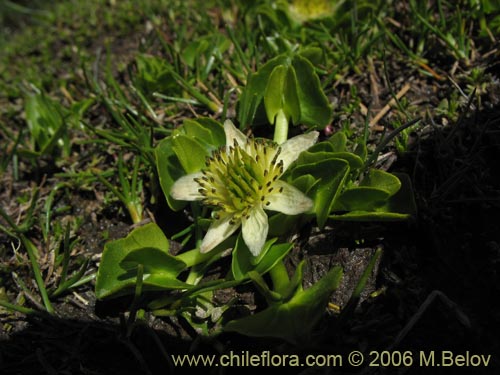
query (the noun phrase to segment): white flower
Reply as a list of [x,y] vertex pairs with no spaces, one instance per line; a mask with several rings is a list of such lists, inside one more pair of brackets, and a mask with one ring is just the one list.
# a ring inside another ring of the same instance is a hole
[[226,147],[214,152],[202,171],[184,176],[177,180],[172,187],[170,194],[174,199],[190,201],[200,200],[206,205],[214,207],[213,221],[199,248],[202,253],[208,252],[234,233],[241,225],[244,240],[254,257],[260,253],[266,240],[269,228],[267,215],[263,209],[277,211],[289,215],[295,215],[309,211],[313,206],[313,201],[296,188],[279,179],[292,162],[297,159],[300,153],[313,145],[317,140],[319,133],[315,131],[294,137],[279,145],[268,140],[248,138],[231,123],[228,119],[224,124],[226,139]]

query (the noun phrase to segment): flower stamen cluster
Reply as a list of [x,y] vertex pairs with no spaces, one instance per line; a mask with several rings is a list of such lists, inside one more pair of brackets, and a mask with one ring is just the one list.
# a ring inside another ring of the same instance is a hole
[[279,179],[284,172],[300,153],[314,144],[318,136],[318,132],[313,132],[293,138],[280,145],[269,140],[247,137],[233,126],[232,121],[226,121],[224,125],[226,136],[226,146],[216,151],[207,159],[205,167],[199,172],[182,177],[172,187],[171,194],[175,199],[188,200],[199,200],[205,205],[213,207],[212,216],[214,220],[201,244],[200,251],[205,252],[211,250],[229,236],[241,225],[244,241],[254,255],[258,255],[262,249],[268,233],[268,218],[263,209],[278,211],[290,215],[294,215],[309,211],[312,207],[312,201],[299,190]]

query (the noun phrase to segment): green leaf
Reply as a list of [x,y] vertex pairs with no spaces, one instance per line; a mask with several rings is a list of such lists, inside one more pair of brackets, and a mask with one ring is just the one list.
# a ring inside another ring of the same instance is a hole
[[[310,336],[311,332],[323,315],[327,304],[331,294],[339,285],[342,275],[342,269],[337,266],[332,269],[319,281],[307,290],[296,288],[296,293],[289,300],[274,304],[262,311],[246,317],[228,322],[224,328],[225,332],[236,332],[245,335],[255,337],[272,337],[282,339],[296,345],[303,343],[306,338]],[[297,279],[293,280],[294,285],[299,285]]]
[[[133,230],[127,237],[106,243],[96,278],[96,295],[98,299],[118,296],[131,293],[136,282],[136,264],[144,264],[149,273],[144,277],[143,290],[172,289],[182,289],[192,287],[176,278],[177,274],[185,268],[185,263],[168,254],[169,242],[160,229],[154,222]],[[155,261],[160,263],[154,267]]]
[[185,119],[182,125],[174,131],[173,135],[179,134],[183,134],[197,141],[204,146],[207,153],[209,153],[225,144],[225,134],[222,125],[218,122],[209,118],[203,118],[191,119]]
[[305,174],[298,177],[291,182],[292,185],[309,196],[309,192],[318,182],[319,181],[312,176],[308,174]]
[[[319,227],[322,228],[325,224],[328,216],[334,207],[338,196],[343,188],[350,171],[349,165],[346,161],[341,159],[332,158],[330,159],[322,160],[313,164],[298,165],[292,172],[292,179],[298,178],[299,176],[308,174],[312,176],[318,181],[307,194],[314,200],[314,210]],[[315,156],[321,158],[321,153],[314,153]]]
[[280,55],[270,60],[259,69],[256,73],[250,74],[247,80],[247,84],[240,96],[238,112],[238,121],[241,127],[245,127],[253,123],[255,117],[258,109],[263,99],[270,76],[275,67],[284,64],[286,65],[289,60],[289,57],[285,55]]
[[316,73],[312,64],[305,58],[296,54],[292,60],[292,64],[297,78],[298,98],[300,105],[300,123],[310,126],[323,128],[330,123],[332,116],[332,109],[327,98],[322,89],[319,78]]
[[232,274],[235,280],[242,280],[248,277],[248,272],[253,271],[261,275],[263,275],[273,268],[275,264],[284,258],[288,252],[292,249],[293,245],[288,243],[280,244],[275,245],[276,239],[272,239],[267,241],[261,254],[258,259],[252,255],[243,240],[241,235],[239,235],[233,252],[232,261]]
[[326,159],[331,157],[332,152],[329,151],[330,145],[322,143],[313,146],[309,149],[305,151],[301,152],[301,153],[295,163],[295,164],[299,166],[313,164],[319,162]]
[[416,215],[416,204],[414,198],[414,194],[411,185],[411,180],[407,174],[395,174],[401,183],[401,188],[394,195],[389,197],[385,203],[379,207],[377,207],[377,211],[363,210],[353,211],[343,214],[330,216],[330,218],[334,220],[353,221],[396,221],[407,220]]
[[208,118],[199,118],[195,120],[188,119],[184,121],[182,126],[176,129],[171,136],[165,138],[156,146],[155,151],[156,163],[160,184],[169,206],[172,210],[177,211],[185,207],[186,202],[174,200],[170,195],[170,190],[175,181],[187,173],[193,173],[198,171],[204,167],[206,156],[210,155],[214,150],[219,148],[225,144],[225,134],[222,125],[216,121]]
[[155,147],[155,153],[157,170],[161,187],[167,202],[170,208],[175,211],[178,211],[185,207],[186,202],[176,200],[170,196],[170,191],[175,181],[179,178],[186,174],[173,148],[173,142],[172,137],[166,137]]
[[379,211],[391,195],[385,190],[366,186],[351,188],[344,191],[338,198],[333,208],[334,211]]
[[342,152],[346,151],[347,139],[346,135],[342,132],[338,132],[334,134],[326,141],[326,142],[330,144],[332,147],[332,151],[335,152]]
[[375,169],[370,169],[368,175],[361,181],[360,186],[372,187],[386,191],[391,196],[397,193],[401,187],[401,183],[399,179],[394,175],[390,173],[381,170]]
[[302,124],[314,127],[324,127],[331,121],[332,109],[321,87],[319,79],[310,61],[296,53],[291,55],[287,54],[280,55],[267,62],[255,73],[250,75],[247,81],[247,85],[240,96],[238,118],[241,128],[252,124],[261,105],[262,100],[264,100],[265,109],[269,122],[274,123],[276,114],[281,110],[285,113],[287,118],[291,118],[295,125]]
[[268,80],[265,91],[264,96],[264,102],[266,113],[268,120],[271,124],[275,124],[275,118],[279,111],[283,109],[284,99],[284,89],[286,77],[288,69],[285,65],[281,65],[274,68]]
[[320,142],[311,147],[307,151],[303,151],[297,160],[296,164],[300,165],[303,164],[309,164],[318,162],[327,159],[343,159],[349,164],[351,171],[359,170],[364,164],[363,160],[360,157],[353,153],[347,152],[333,152],[333,146],[328,142]]
[[288,121],[291,117],[293,123],[297,123],[300,118],[300,104],[297,95],[297,80],[293,68],[285,65],[280,65],[275,67],[270,76],[264,95],[264,104],[268,120],[271,124],[275,123],[276,117],[279,112],[283,111]]
[[139,264],[144,265],[144,275],[151,274],[164,274],[175,278],[180,272],[186,268],[185,263],[180,261],[163,250],[152,247],[142,247],[131,251],[124,257],[120,264],[121,267],[128,270],[132,269],[136,269]]
[[208,155],[202,145],[194,138],[189,138],[183,135],[177,135],[172,137],[172,146],[173,150],[177,156],[180,163],[187,174],[189,174],[200,171],[205,165],[206,158]]

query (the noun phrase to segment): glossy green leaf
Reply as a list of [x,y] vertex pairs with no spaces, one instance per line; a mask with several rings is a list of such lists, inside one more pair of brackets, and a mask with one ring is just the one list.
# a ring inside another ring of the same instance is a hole
[[[228,332],[237,332],[244,335],[255,337],[270,337],[282,339],[296,345],[304,342],[304,339],[310,336],[314,328],[323,315],[331,293],[339,286],[342,275],[342,269],[337,266],[332,269],[319,281],[307,290],[297,288],[295,294],[289,300],[274,304],[262,311],[246,317],[228,322],[223,329]],[[294,285],[300,284],[294,279]]]
[[328,100],[321,87],[320,81],[310,61],[299,55],[295,55],[292,60],[292,64],[297,78],[298,97],[300,105],[300,123],[309,126],[322,128],[330,122],[332,117],[332,109]]
[[159,143],[155,149],[156,163],[161,187],[170,208],[177,211],[185,207],[186,202],[174,200],[170,195],[170,189],[176,180],[186,174],[198,171],[205,166],[206,157],[210,155],[214,150],[219,148],[225,144],[225,135],[222,125],[216,121],[208,118],[199,118],[195,120],[188,119],[184,121],[183,125],[176,129],[171,136],[165,138]]
[[[96,295],[98,299],[123,295],[131,292],[136,282],[136,267],[138,263],[144,264],[149,273],[144,277],[143,290],[170,289],[182,289],[191,287],[175,278],[178,273],[186,267],[184,263],[168,254],[169,242],[160,229],[154,222],[133,230],[127,237],[117,240],[108,242],[105,246],[96,279]],[[152,267],[152,263],[160,259],[160,265]],[[161,272],[153,272],[164,266]],[[160,251],[164,255],[159,255]]]
[[333,208],[334,211],[378,211],[383,206],[390,196],[390,195],[386,190],[365,186],[346,189],[338,198]]
[[347,139],[346,135],[342,132],[337,132],[331,136],[325,143],[329,143],[332,147],[332,151],[335,152],[342,152],[346,151]]
[[353,221],[396,221],[407,220],[416,214],[416,206],[410,178],[407,174],[395,174],[401,183],[401,187],[397,192],[397,193],[391,196],[381,205],[376,207],[376,211],[370,210],[356,210],[340,214],[335,214],[329,217],[334,220]]
[[364,164],[363,160],[358,156],[353,153],[347,152],[333,152],[328,156],[331,158],[341,159],[346,161],[349,165],[352,172],[353,171],[360,169]]
[[[330,158],[331,154],[329,150],[330,146],[326,144],[318,144],[305,151],[301,153],[296,161],[296,165],[300,166],[302,165],[313,164],[319,162],[328,158]],[[324,151],[321,149],[327,149]]]
[[186,174],[176,154],[173,149],[172,137],[166,137],[155,148],[156,165],[159,178],[159,182],[167,202],[170,208],[175,211],[181,210],[186,204],[186,202],[173,199],[170,194],[170,191],[175,181],[179,178]]
[[261,105],[263,100],[265,101],[265,108],[269,122],[274,123],[274,118],[281,108],[287,117],[291,117],[294,124],[302,124],[314,127],[324,127],[330,122],[332,115],[332,109],[321,87],[319,79],[310,61],[299,54],[287,55],[280,55],[269,61],[255,73],[249,76],[247,84],[240,97],[238,116],[239,122],[242,127],[252,124]]
[[188,174],[200,171],[205,165],[206,158],[208,155],[203,146],[194,138],[189,138],[183,135],[172,136],[172,148],[185,172]]
[[184,134],[190,138],[195,139],[204,146],[207,152],[210,152],[224,145],[225,143],[225,134],[222,125],[216,121],[209,118],[203,118],[191,119],[185,119],[182,125],[174,131],[173,135],[180,134]]
[[252,255],[240,235],[237,240],[233,253],[232,260],[232,273],[235,280],[242,280],[248,277],[247,275],[249,271],[254,271],[261,275],[266,273],[291,250],[292,244],[287,243],[281,244],[274,244],[277,239],[272,239],[267,241],[261,254],[258,259]]
[[257,111],[264,97],[269,78],[275,67],[283,64],[287,65],[289,57],[285,55],[280,55],[270,60],[260,68],[256,73],[250,74],[247,80],[247,84],[240,96],[238,112],[238,120],[241,127],[245,127],[253,123]]
[[394,175],[390,173],[377,169],[370,169],[368,175],[361,181],[360,186],[372,187],[386,191],[391,196],[397,193],[401,187],[401,183],[399,179]]
[[300,118],[300,105],[297,94],[297,79],[294,71],[291,67],[284,65],[276,66],[270,75],[264,96],[264,104],[268,120],[271,124],[275,123],[276,117],[280,111],[283,111],[287,119],[291,119],[293,123],[297,123]]
[[319,181],[312,176],[308,174],[304,174],[304,175],[299,176],[291,182],[292,185],[309,196],[309,193],[311,190]]
[[298,82],[294,68],[288,68],[286,73],[285,82],[283,90],[284,96],[284,104],[283,102],[284,111],[287,116],[287,118],[291,118],[292,123],[295,125],[299,124],[301,117],[301,104],[298,97]]
[[[318,181],[308,194],[314,201],[314,210],[318,225],[321,229],[325,224],[328,216],[332,210],[350,172],[349,164],[345,160],[332,158],[330,159],[322,160],[313,164],[298,165],[292,172],[292,178],[294,179],[307,174],[312,176]],[[320,153],[315,153],[314,155],[321,157]]]
[[180,127],[176,128],[172,133],[174,137],[178,135],[185,135],[190,138],[195,138],[203,143],[210,143],[211,139],[211,132],[207,129],[197,121],[192,119],[185,119]]
[[345,160],[349,164],[351,171],[359,170],[364,164],[363,160],[360,157],[353,153],[347,152],[333,152],[333,146],[328,142],[320,142],[311,147],[307,151],[303,151],[297,160],[296,164],[300,165],[303,164],[309,164],[319,162],[326,159],[332,159],[332,158]]
[[275,119],[279,111],[283,110],[284,100],[284,89],[288,67],[284,65],[279,65],[273,69],[267,83],[264,95],[264,102],[266,113],[268,120],[271,124],[275,124]]
[[179,261],[179,260],[163,250],[152,247],[142,247],[131,251],[126,255],[120,264],[125,269],[135,269],[139,263],[144,266],[144,275],[153,274],[163,274],[175,278],[180,272],[186,268],[186,263]]

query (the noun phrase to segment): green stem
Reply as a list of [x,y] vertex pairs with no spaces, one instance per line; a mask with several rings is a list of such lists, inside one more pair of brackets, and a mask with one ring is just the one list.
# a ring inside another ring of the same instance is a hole
[[285,143],[288,138],[288,131],[289,125],[287,117],[283,110],[280,110],[276,116],[275,124],[274,141],[279,144]]
[[142,207],[140,203],[134,202],[130,202],[126,204],[126,206],[133,223],[136,224],[140,223],[142,220]]
[[207,253],[200,253],[198,246],[197,248],[184,252],[180,254],[176,255],[176,258],[186,263],[187,267],[192,267],[205,262],[217,254],[217,250],[213,250]]
[[6,301],[0,300],[0,306],[1,306],[9,310],[14,311],[20,312],[20,313],[28,315],[36,312],[36,310],[13,304],[10,303]]
[[139,264],[137,270],[136,282],[135,289],[134,297],[130,308],[130,312],[128,320],[127,329],[127,337],[130,337],[133,329],[133,324],[136,318],[140,299],[142,294],[143,281],[144,271],[144,266],[141,264]]

